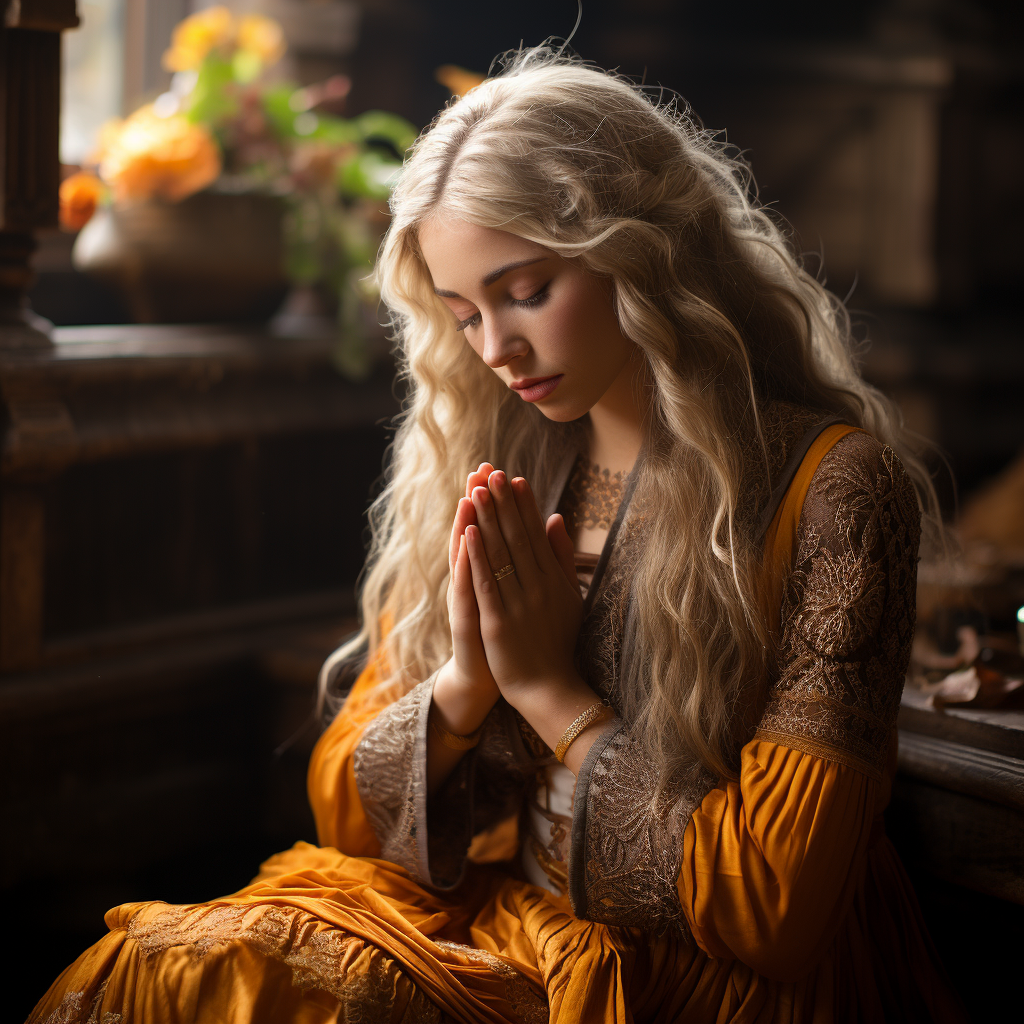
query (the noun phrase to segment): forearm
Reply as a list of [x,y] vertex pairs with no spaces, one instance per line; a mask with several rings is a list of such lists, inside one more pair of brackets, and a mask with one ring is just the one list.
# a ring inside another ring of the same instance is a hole
[[683,910],[698,945],[716,957],[738,958],[761,974],[779,980],[794,980],[805,975],[833,939],[861,877],[878,801],[879,784],[855,769],[769,742],[753,740],[744,747],[739,780],[718,785],[694,812],[685,836],[677,889]]
[[[453,662],[449,662],[440,670],[434,684],[430,714],[432,722],[436,722],[442,729],[459,736],[471,735],[480,727],[500,695],[494,687],[482,687],[460,681],[455,671]],[[428,733],[427,756],[427,793],[432,795],[447,778],[466,752],[447,747],[432,729]]]

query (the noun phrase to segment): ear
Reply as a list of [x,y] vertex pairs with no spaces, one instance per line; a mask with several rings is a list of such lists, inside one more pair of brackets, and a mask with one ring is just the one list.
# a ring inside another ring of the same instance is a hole
[[573,541],[569,536],[562,516],[556,513],[550,516],[546,524],[546,534],[557,561],[564,574],[573,587],[578,589],[579,585],[578,577],[576,572]]

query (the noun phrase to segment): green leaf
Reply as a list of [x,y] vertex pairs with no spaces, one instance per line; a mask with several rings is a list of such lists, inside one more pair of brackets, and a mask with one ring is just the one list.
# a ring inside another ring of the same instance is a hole
[[276,134],[281,137],[295,137],[294,122],[298,112],[291,107],[292,98],[298,88],[292,83],[282,83],[265,88],[262,98],[264,111]]
[[387,199],[401,169],[401,164],[376,151],[370,150],[356,155],[341,165],[338,170],[337,183],[339,190],[344,194],[354,197],[378,200]]
[[418,136],[418,131],[411,123],[397,115],[383,111],[373,110],[359,115],[355,120],[364,140],[379,138],[387,140],[394,146],[399,154],[404,154]]
[[317,114],[318,122],[316,129],[306,137],[338,145],[353,143],[360,141],[362,136],[360,130],[353,121],[327,114]]
[[195,85],[187,100],[185,114],[191,122],[215,126],[236,112],[237,108],[237,100],[232,94],[231,88],[235,81],[231,64],[215,52],[211,52],[204,59],[199,68]]

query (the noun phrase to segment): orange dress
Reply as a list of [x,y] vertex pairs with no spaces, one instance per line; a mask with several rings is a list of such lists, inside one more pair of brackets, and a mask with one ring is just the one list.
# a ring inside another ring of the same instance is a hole
[[[493,781],[454,772],[449,799],[429,802],[413,783],[423,768],[403,759],[402,732],[421,728],[430,680],[396,701],[380,691],[383,653],[372,658],[312,755],[308,780],[320,846],[300,843],[266,862],[255,880],[234,895],[196,905],[127,904],[107,913],[108,934],[65,970],[37,1006],[30,1021],[120,1024],[367,1021],[372,1022],[707,1022],[960,1021],[964,1019],[937,963],[905,875],[881,824],[895,769],[895,699],[890,677],[905,670],[916,545],[916,509],[898,461],[868,436],[832,427],[810,447],[766,536],[766,564],[776,587],[782,671],[758,731],[743,748],[738,781],[709,780],[647,818],[646,776],[622,722],[613,722],[591,750],[577,782],[567,894],[529,883],[515,861],[493,859],[515,849],[504,791]],[[462,822],[474,783],[493,812]],[[493,756],[504,756],[494,727]]]

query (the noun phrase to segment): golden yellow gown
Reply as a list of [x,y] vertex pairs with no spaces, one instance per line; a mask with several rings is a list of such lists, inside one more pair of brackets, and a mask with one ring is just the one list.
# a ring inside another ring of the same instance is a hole
[[[430,680],[398,699],[380,692],[383,653],[372,658],[312,755],[307,781],[321,845],[300,844],[268,860],[252,883],[233,895],[197,905],[127,904],[107,912],[108,934],[63,972],[29,1018],[50,1023],[318,1022],[700,1022],[960,1021],[964,1019],[928,941],[912,891],[881,823],[895,769],[895,717],[912,634],[918,515],[910,484],[894,455],[867,435],[838,425],[806,432],[807,416],[786,408],[775,412],[774,468],[786,487],[765,531],[766,572],[780,634],[779,676],[757,731],[743,749],[738,781],[690,778],[669,801],[651,810],[652,773],[617,718],[595,743],[577,780],[563,894],[529,883],[517,861],[494,859],[515,852],[514,810],[530,765],[528,728],[505,706],[435,799],[424,796],[422,756]],[[630,550],[643,530],[644,510],[626,520],[582,634],[595,674],[618,658]],[[591,680],[601,693],[615,680]]]

